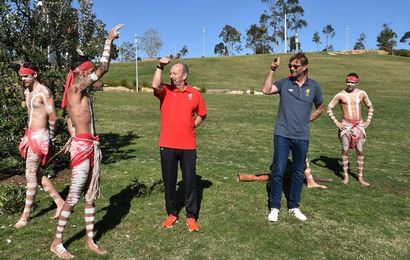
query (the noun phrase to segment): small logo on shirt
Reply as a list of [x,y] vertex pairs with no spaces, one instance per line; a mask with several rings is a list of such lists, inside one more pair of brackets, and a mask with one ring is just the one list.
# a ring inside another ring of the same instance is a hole
[[288,89],[289,92],[293,92],[293,89]]
[[189,93],[188,96],[188,100],[190,100],[191,102],[192,98],[192,93]]
[[310,89],[306,89],[305,94],[306,97],[309,97],[310,95]]

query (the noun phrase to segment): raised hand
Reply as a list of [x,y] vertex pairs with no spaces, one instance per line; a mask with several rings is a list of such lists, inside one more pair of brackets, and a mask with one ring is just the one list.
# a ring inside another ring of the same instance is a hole
[[274,57],[271,64],[271,69],[274,70],[275,70],[279,67],[280,63],[280,57]]
[[118,38],[120,34],[119,31],[124,25],[125,24],[117,24],[109,33],[107,39],[112,39],[110,40],[116,39]]
[[162,68],[163,67],[168,64],[170,63],[171,59],[168,57],[163,57],[159,59],[159,64]]

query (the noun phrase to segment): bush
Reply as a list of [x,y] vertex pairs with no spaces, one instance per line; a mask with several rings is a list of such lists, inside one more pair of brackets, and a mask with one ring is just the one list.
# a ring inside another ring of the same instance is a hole
[[[6,186],[6,188],[0,195],[0,215],[3,214],[14,214],[22,211],[24,207],[25,203],[25,196],[26,191],[25,187],[21,186]],[[37,205],[35,202],[32,206],[33,211]]]
[[394,50],[394,55],[398,56],[409,57],[410,57],[410,50],[402,49],[397,49],[399,50]]
[[206,87],[205,86],[201,86],[200,91],[200,93],[206,93]]
[[125,79],[121,79],[120,82],[120,86],[127,87],[129,86],[129,84],[127,80]]
[[0,103],[1,107],[0,112],[0,158],[19,158],[20,156],[17,148],[23,135],[23,130],[26,125],[27,119],[27,113],[22,106],[22,101],[24,101],[24,96],[22,87],[17,84],[17,75],[12,66],[0,63]]

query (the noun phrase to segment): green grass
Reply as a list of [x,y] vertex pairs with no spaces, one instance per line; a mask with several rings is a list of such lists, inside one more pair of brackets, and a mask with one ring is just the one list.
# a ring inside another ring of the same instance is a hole
[[[240,183],[235,180],[238,173],[267,173],[272,159],[272,131],[277,111],[278,97],[246,95],[204,95],[208,110],[208,118],[197,130],[198,146],[197,172],[200,177],[202,199],[199,223],[202,232],[191,234],[186,229],[182,209],[180,223],[170,230],[163,230],[160,226],[166,215],[163,194],[157,193],[145,198],[133,198],[129,186],[135,178],[147,183],[161,178],[157,141],[159,133],[159,103],[151,94],[119,93],[97,93],[95,102],[96,126],[101,138],[104,159],[102,171],[103,198],[97,202],[96,227],[97,242],[111,253],[101,259],[158,259],[168,258],[291,259],[410,259],[408,241],[410,236],[409,181],[410,164],[408,159],[410,138],[406,130],[410,128],[407,107],[409,96],[408,70],[410,59],[373,55],[349,56],[329,56],[322,54],[310,54],[311,76],[322,85],[326,104],[344,85],[344,76],[351,71],[357,71],[361,78],[361,87],[367,91],[375,107],[374,120],[367,130],[368,139],[365,145],[365,162],[364,177],[372,186],[363,189],[353,177],[348,185],[343,185],[340,177],[340,146],[333,123],[325,114],[312,124],[309,156],[314,177],[333,178],[327,190],[303,189],[301,208],[308,218],[306,223],[297,222],[284,209],[277,224],[268,224],[266,183]],[[50,209],[50,199],[39,191],[37,209],[32,220],[26,228],[19,230],[11,228],[19,216],[0,216],[0,258],[13,258],[49,259],[53,256],[48,250],[57,224],[50,218],[55,211]],[[213,58],[186,60],[191,69],[193,85],[208,84],[207,88],[245,89],[252,85],[259,90],[272,55],[227,58]],[[84,249],[83,203],[78,204],[64,235],[68,249],[80,259],[98,258]],[[357,173],[354,153],[350,153],[352,173]],[[153,62],[145,71],[152,73],[155,67]],[[278,77],[287,74],[283,66],[278,73]],[[67,183],[58,185],[58,190],[66,190]],[[117,64],[113,64],[110,74],[115,72]]]

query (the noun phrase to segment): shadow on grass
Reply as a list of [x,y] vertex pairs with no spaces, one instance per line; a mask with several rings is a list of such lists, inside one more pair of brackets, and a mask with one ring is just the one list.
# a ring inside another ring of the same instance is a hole
[[[94,228],[94,234],[95,232],[94,241],[96,242],[106,233],[111,230],[115,228],[129,212],[131,206],[131,202],[134,196],[134,193],[130,184],[118,193],[110,197],[110,204],[106,207],[103,208],[99,211],[106,211],[105,215],[103,216],[101,220],[95,223]],[[85,236],[85,228],[73,236],[68,239],[64,244],[67,247],[73,242],[80,239]],[[83,211],[79,211],[79,214],[84,214]]]
[[102,164],[107,164],[114,163],[121,160],[125,160],[136,158],[136,156],[132,154],[137,150],[133,149],[124,149],[124,147],[128,146],[134,143],[135,140],[141,138],[140,136],[129,131],[126,135],[122,135],[115,133],[105,133],[100,135],[100,146],[102,153]]
[[[196,217],[198,220],[201,207],[201,203],[203,198],[203,193],[204,189],[211,187],[213,183],[211,181],[202,179],[202,176],[198,175],[196,175],[197,187],[197,196],[198,210],[198,214]],[[183,180],[181,180],[177,185],[177,209],[179,213],[185,205],[184,191],[183,186]]]
[[[340,163],[339,162],[339,158],[330,158],[326,156],[319,156],[321,157],[311,160],[312,163],[320,167],[329,169],[329,170],[333,171],[334,175],[342,179],[344,178],[343,173],[343,169]],[[353,177],[357,178],[356,176]]]
[[[50,206],[46,208],[41,210],[41,211],[34,215],[35,216],[29,217],[32,219],[43,216],[44,215],[48,212],[52,210],[56,209],[56,205],[51,199],[51,203]],[[60,193],[59,191],[60,196],[65,200],[69,192],[69,186],[67,185]],[[48,196],[50,199],[52,198]]]

